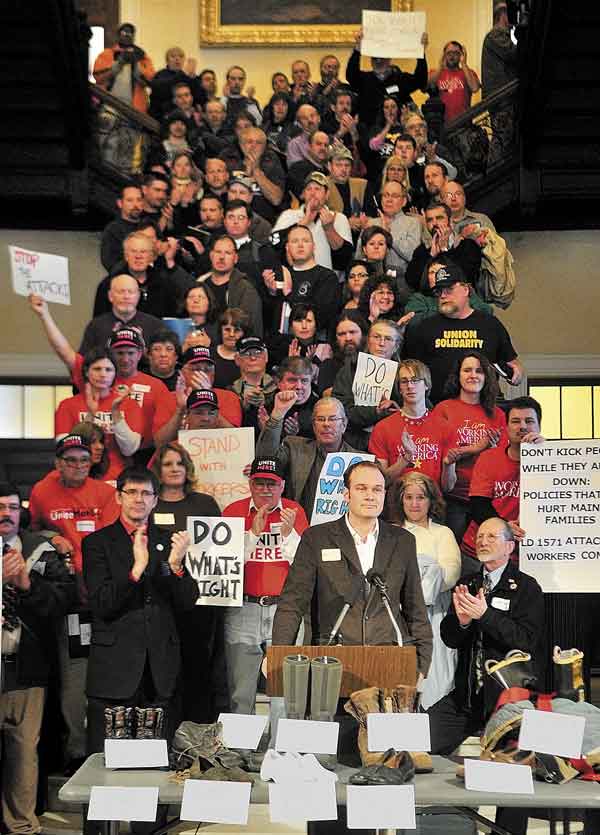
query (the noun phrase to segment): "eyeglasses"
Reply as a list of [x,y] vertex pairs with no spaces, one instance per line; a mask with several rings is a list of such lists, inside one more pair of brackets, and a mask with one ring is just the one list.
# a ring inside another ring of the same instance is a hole
[[368,277],[368,273],[366,272],[361,272],[359,273],[351,273],[349,274],[349,278],[360,278],[367,279]]
[[119,492],[129,498],[136,498],[140,497],[145,500],[148,500],[152,498],[156,495],[153,491],[145,490],[127,489],[123,489]]
[[245,351],[241,354],[241,358],[248,357],[254,358],[262,356],[264,352],[262,349],[252,349]]
[[447,295],[452,293],[458,284],[456,283],[448,287],[436,288],[433,291],[433,295],[436,297],[440,297],[443,295]]
[[396,337],[392,336],[377,334],[371,334],[369,337],[378,342],[388,343],[392,343],[396,341]]
[[335,424],[344,420],[344,418],[338,416],[336,417],[318,417],[313,418],[313,422],[319,425]]
[[77,466],[81,467],[89,465],[91,461],[90,457],[83,458],[63,457],[62,460],[65,463],[70,466],[77,467]]
[[476,543],[482,543],[486,541],[495,542],[499,540],[505,538],[500,534],[485,534],[477,535],[476,539]]
[[406,387],[410,385],[416,385],[419,383],[424,381],[424,378],[416,377],[411,378],[399,378],[399,385]]

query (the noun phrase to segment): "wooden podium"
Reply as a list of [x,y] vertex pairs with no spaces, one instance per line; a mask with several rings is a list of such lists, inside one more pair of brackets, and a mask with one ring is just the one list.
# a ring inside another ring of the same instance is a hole
[[285,656],[301,654],[313,658],[327,655],[337,658],[343,664],[343,672],[340,695],[347,698],[352,692],[371,686],[390,688],[400,684],[416,686],[417,673],[416,650],[414,646],[402,647],[391,645],[365,646],[360,645],[344,646],[320,646],[307,645],[303,646],[272,646],[267,649],[267,696],[283,696],[283,686],[282,663]]

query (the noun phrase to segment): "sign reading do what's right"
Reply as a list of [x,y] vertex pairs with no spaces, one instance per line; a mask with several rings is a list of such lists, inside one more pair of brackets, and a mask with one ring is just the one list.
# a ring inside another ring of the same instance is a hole
[[539,581],[544,592],[600,592],[600,439],[564,441],[548,441],[541,444],[521,444],[520,510],[519,523],[526,533],[520,547],[520,569]]

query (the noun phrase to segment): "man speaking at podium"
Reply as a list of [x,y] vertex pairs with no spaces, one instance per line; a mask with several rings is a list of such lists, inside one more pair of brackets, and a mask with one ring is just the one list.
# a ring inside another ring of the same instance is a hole
[[[378,520],[385,502],[385,480],[379,465],[373,462],[359,462],[349,467],[344,476],[344,498],[348,506],[347,514],[339,520],[309,527],[303,534],[279,600],[273,627],[273,645],[293,645],[304,614],[311,612],[312,643],[323,642],[332,634],[332,643],[347,645],[398,644],[396,625],[401,633],[402,644],[416,645],[418,674],[427,675],[432,653],[432,635],[423,598],[414,537],[406,531]],[[388,597],[395,624],[385,606],[384,595]]]

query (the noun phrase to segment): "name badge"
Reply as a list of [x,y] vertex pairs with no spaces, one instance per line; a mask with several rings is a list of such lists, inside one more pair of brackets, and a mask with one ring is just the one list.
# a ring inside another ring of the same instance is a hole
[[340,549],[334,548],[336,549],[321,549],[321,558],[323,562],[337,561],[341,561],[341,553]]
[[158,525],[175,525],[175,515],[172,513],[154,513],[154,523]]
[[76,523],[76,531],[81,532],[89,533],[95,531],[95,520],[78,520]]
[[139,383],[134,383],[131,387],[133,391],[146,393],[151,391],[151,389],[149,385],[147,385]]
[[491,606],[496,609],[504,611],[508,611],[510,607],[510,600],[502,598],[494,597],[491,601]]

